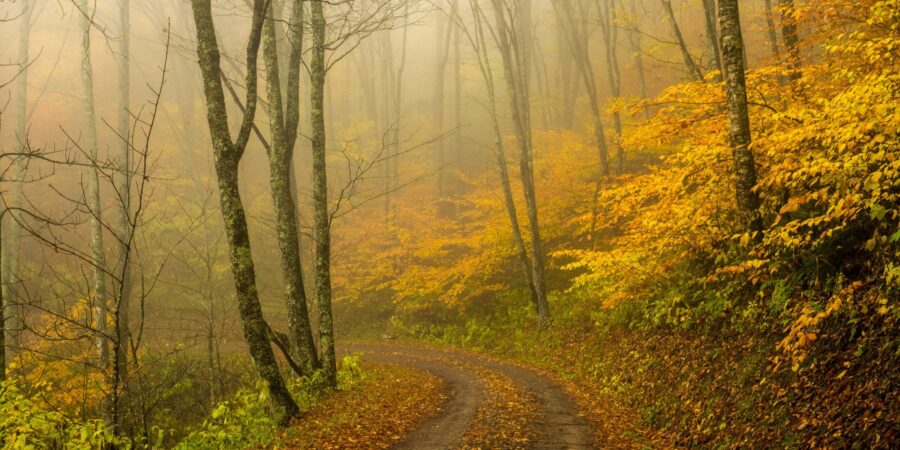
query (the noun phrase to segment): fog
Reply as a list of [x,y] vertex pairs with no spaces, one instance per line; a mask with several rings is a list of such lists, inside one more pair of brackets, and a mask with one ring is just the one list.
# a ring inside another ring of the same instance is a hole
[[[11,371],[34,377],[40,364],[57,371],[97,370],[96,333],[105,333],[91,313],[97,291],[95,271],[106,272],[107,301],[123,306],[121,327],[129,329],[128,348],[149,391],[186,380],[210,386],[193,401],[204,405],[186,421],[199,423],[213,403],[241,384],[248,348],[235,286],[229,236],[224,222],[204,84],[199,65],[192,3],[185,0],[131,0],[129,31],[121,28],[121,0],[21,0],[0,2],[0,89],[3,204],[3,281],[7,362],[17,361]],[[520,186],[515,121],[490,1],[345,0],[326,4],[324,120],[332,295],[337,339],[368,333],[382,334],[397,315],[420,318],[423,324],[454,322],[457,314],[491,308],[499,285],[516,285],[520,272],[506,214],[497,163],[497,140],[504,142],[522,229],[527,229],[527,187]],[[550,162],[564,145],[581,149],[573,156],[591,177],[599,173],[592,106],[567,34],[576,27],[583,32],[598,109],[610,143],[609,170],[616,171],[614,117],[626,135],[643,114],[634,105],[692,77],[662,6],[665,2],[632,0],[614,3],[616,40],[611,46],[619,73],[612,73],[597,2],[580,2],[569,18],[549,0],[529,2],[510,2],[510,18],[526,3],[531,5],[525,96],[530,103],[529,124],[533,131],[538,215],[566,202],[572,221],[590,212],[581,174],[561,173]],[[262,48],[258,63],[259,101],[247,147],[239,164],[240,199],[246,212],[259,301],[267,324],[279,332],[289,328],[278,225],[270,182],[271,104]],[[313,52],[310,12],[306,4],[299,82],[299,124],[291,171],[304,285],[314,339],[319,342],[318,280],[316,251],[311,63]],[[247,102],[247,49],[253,16],[251,1],[216,0],[212,3],[231,138],[236,137]],[[716,70],[701,2],[675,0],[673,13],[687,48],[704,76]],[[772,58],[764,0],[741,2],[748,69],[761,66]],[[287,83],[292,1],[275,0],[272,5],[282,93]],[[84,84],[84,20],[88,16],[97,158],[90,157]],[[99,416],[99,400],[73,407],[79,395],[103,383],[97,380],[78,382],[56,373],[51,378],[72,387],[72,396],[53,405],[82,416]],[[629,148],[619,170],[644,173],[659,160],[656,148]],[[121,51],[124,35],[130,38],[127,136],[122,136]],[[500,136],[495,135],[483,63],[491,68]],[[548,291],[567,287],[558,266],[548,270]],[[485,51],[474,49],[478,35],[473,4],[481,9]],[[135,221],[132,236],[120,223],[124,198]],[[548,250],[569,237],[553,228],[544,233]],[[100,209],[91,208],[91,174],[98,172]],[[510,244],[475,259],[463,249],[488,249],[496,240]],[[487,276],[481,266],[503,267],[502,273]],[[455,236],[452,241],[431,245],[436,236]],[[153,393],[146,395],[164,403],[172,400]],[[522,249],[536,246],[526,235]],[[211,374],[195,381],[190,372]],[[101,236],[102,252],[91,251]],[[27,32],[26,53],[19,49]],[[477,289],[465,282],[479,279]]]

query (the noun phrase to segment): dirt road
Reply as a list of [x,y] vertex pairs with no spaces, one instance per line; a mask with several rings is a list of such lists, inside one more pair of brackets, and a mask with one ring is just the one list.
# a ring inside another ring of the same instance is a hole
[[440,413],[427,420],[405,438],[396,448],[421,450],[442,449],[454,449],[473,446],[486,446],[492,448],[553,449],[591,449],[592,436],[587,423],[579,414],[575,403],[558,384],[528,369],[462,352],[421,347],[386,344],[353,344],[340,347],[343,353],[362,352],[366,360],[403,365],[429,371],[443,379],[447,387],[449,398]]

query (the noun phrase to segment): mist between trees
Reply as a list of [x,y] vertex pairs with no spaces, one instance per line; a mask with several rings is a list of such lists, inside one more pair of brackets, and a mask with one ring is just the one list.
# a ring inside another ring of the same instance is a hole
[[[755,383],[773,383],[755,394],[775,404],[780,391],[825,401],[822,409],[782,405],[785,428],[754,430],[744,426],[764,414],[715,402],[702,411],[729,419],[717,429],[686,405],[702,397],[694,386],[657,400],[657,382],[680,371],[638,375],[619,390],[630,408],[655,411],[648,428],[671,430],[672,442],[689,445],[754,445],[773,438],[803,446],[839,446],[851,438],[876,446],[896,438],[897,397],[892,375],[871,367],[896,367],[900,259],[897,95],[898,1],[664,0],[108,0],[19,0],[0,2],[0,191],[2,206],[0,400],[28,412],[0,422],[0,430],[19,428],[15,439],[49,446],[78,442],[107,447],[173,446],[196,430],[243,391],[264,391],[264,414],[274,430],[302,416],[318,394],[338,387],[342,370],[335,340],[401,336],[490,351],[586,377],[583,384],[606,388],[637,363],[624,356],[637,339],[700,342],[717,355],[729,348],[722,335],[759,348],[734,356]],[[686,353],[640,348],[649,359],[688,358]],[[569,357],[552,356],[577,342],[597,344]],[[521,350],[538,341],[542,355]],[[733,363],[712,355],[703,364]]]

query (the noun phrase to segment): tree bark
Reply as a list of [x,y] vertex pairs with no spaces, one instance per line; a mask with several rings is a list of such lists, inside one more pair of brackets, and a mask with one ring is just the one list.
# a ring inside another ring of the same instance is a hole
[[334,332],[331,301],[332,293],[330,266],[331,238],[330,234],[331,218],[329,209],[326,156],[326,138],[324,116],[324,93],[326,81],[326,63],[325,59],[326,41],[326,21],[322,2],[316,1],[312,3],[312,57],[310,65],[311,89],[310,93],[311,107],[313,165],[313,191],[315,216],[316,266],[316,291],[319,314],[319,343],[322,369],[329,385],[336,388],[336,358],[334,344]]
[[287,389],[280,372],[268,336],[268,326],[263,317],[256,284],[255,273],[245,212],[240,197],[238,178],[238,167],[250,135],[257,102],[257,60],[264,17],[264,0],[254,0],[252,26],[247,46],[247,97],[246,108],[237,137],[233,142],[228,125],[228,118],[221,77],[220,56],[211,9],[211,0],[191,0],[197,35],[197,51],[207,107],[207,116],[214,153],[214,163],[218,181],[220,205],[230,249],[230,263],[234,278],[239,310],[245,337],[259,377],[265,382],[271,396],[277,422],[286,425],[291,418],[299,414],[299,408]]
[[276,231],[279,245],[284,291],[284,296],[288,317],[292,358],[303,371],[297,375],[308,375],[320,367],[310,326],[300,253],[299,236],[297,225],[296,201],[291,181],[293,156],[299,122],[299,99],[300,57],[302,50],[302,32],[303,10],[301,1],[295,0],[289,24],[290,48],[287,69],[287,96],[282,93],[276,27],[273,5],[269,4],[269,16],[263,27],[263,54],[268,83],[267,88],[271,141],[267,150],[270,168],[270,183],[276,219]]
[[760,202],[759,196],[754,190],[757,180],[754,157],[750,148],[751,136],[746,86],[743,46],[738,0],[719,0],[718,16],[721,33],[721,45],[725,70],[725,83],[728,127],[734,162],[735,185],[737,206],[742,224],[750,232],[760,232],[764,226],[759,212]]

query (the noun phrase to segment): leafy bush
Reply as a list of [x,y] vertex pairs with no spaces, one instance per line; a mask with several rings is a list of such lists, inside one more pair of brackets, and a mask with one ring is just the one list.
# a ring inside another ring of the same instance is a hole
[[[0,441],[5,449],[35,449],[58,448],[77,450],[90,450],[104,447],[108,445],[115,445],[123,449],[131,448],[131,445],[116,438],[101,420],[82,422],[71,420],[58,412],[45,410],[39,406],[37,395],[29,396],[23,393],[13,380],[0,383]],[[49,389],[51,385],[38,383],[34,388],[44,390]]]
[[[264,384],[260,380],[254,388],[242,388],[232,398],[217,405],[200,428],[192,432],[175,447],[178,449],[209,449],[266,447],[274,441],[279,431],[277,424],[272,417],[268,392]],[[322,371],[318,371],[307,377],[296,377],[288,380],[288,387],[291,393],[302,409],[307,409],[317,403],[324,393],[328,393],[327,382]],[[338,366],[338,379],[339,389],[349,389],[365,378],[365,373],[362,369],[360,355],[354,354],[343,357]]]

